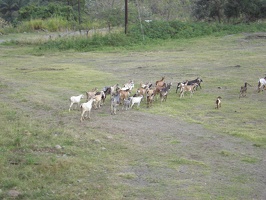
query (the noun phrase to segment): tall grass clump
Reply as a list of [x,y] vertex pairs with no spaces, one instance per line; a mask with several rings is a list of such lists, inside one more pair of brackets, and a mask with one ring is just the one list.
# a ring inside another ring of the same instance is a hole
[[106,47],[117,47],[130,46],[135,44],[139,42],[134,39],[134,38],[129,37],[126,35],[122,33],[112,33],[104,35],[100,34],[95,34],[91,37],[85,36],[69,37],[52,40],[46,42],[38,49],[44,50],[53,49],[57,49],[61,51],[64,50],[73,49],[77,51],[91,51],[97,49],[102,49]]
[[2,18],[0,16],[0,36],[2,34],[6,34],[10,32],[10,30],[14,29],[13,28],[13,26],[8,22]]
[[32,19],[28,21],[25,21],[21,23],[17,26],[17,32],[31,32],[37,30],[42,30],[51,32],[62,31],[67,29],[70,28],[71,23],[64,19],[60,17],[53,17],[55,18],[50,18],[45,20],[39,19]]

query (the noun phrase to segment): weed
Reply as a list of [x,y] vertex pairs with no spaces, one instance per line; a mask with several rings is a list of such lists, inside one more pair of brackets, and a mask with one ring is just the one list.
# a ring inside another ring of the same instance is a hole
[[240,160],[247,163],[252,163],[250,164],[258,162],[259,160],[256,158],[247,156],[244,158]]

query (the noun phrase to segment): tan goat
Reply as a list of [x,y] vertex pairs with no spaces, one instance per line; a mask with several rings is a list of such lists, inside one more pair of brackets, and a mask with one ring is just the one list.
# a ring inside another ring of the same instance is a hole
[[91,91],[86,92],[87,100],[87,101],[92,98],[94,97],[98,90],[97,88],[93,88],[95,89],[91,89],[93,90]]
[[154,94],[152,93],[151,95],[147,96],[147,108],[148,108],[152,106],[152,103],[154,99]]
[[192,84],[194,85],[190,85],[182,84],[181,82],[180,89],[180,98],[184,97],[184,93],[187,91],[190,92],[190,98],[193,96],[195,89],[198,85],[197,83]]
[[93,98],[95,99],[94,106],[95,109],[100,108],[102,104],[103,102],[104,104],[103,100],[105,99],[105,93],[102,91],[98,92],[97,92]]

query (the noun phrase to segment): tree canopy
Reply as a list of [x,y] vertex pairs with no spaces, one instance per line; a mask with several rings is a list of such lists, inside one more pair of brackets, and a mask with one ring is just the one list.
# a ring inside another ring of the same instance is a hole
[[[266,0],[128,0],[129,14],[129,20],[133,23],[137,22],[139,19],[146,20],[157,20],[170,21],[174,20],[187,21],[207,21],[228,22],[232,21],[243,22],[250,22],[266,18]],[[100,21],[109,27],[123,25],[124,21],[124,17],[125,1],[117,0],[0,0],[0,17],[11,23],[15,21],[21,21],[33,19],[45,19],[56,16],[59,16],[69,21],[79,22],[79,23],[91,20]]]

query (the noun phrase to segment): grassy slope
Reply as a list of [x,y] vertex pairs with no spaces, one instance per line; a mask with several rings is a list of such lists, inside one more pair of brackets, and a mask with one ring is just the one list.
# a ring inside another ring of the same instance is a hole
[[[110,67],[118,65],[115,61],[119,61],[130,58],[132,54],[140,55],[136,61],[149,57],[145,64],[122,62],[120,66],[131,70],[136,66],[143,65],[149,69],[166,66],[161,72],[175,81],[179,81],[199,75],[204,81],[202,90],[196,93],[192,99],[184,99],[178,100],[173,89],[165,106],[156,106],[148,112],[170,116],[178,116],[186,121],[193,123],[198,123],[218,133],[234,135],[246,138],[262,148],[266,147],[265,122],[261,118],[265,113],[265,93],[257,94],[255,90],[258,78],[263,76],[265,72],[265,58],[266,52],[264,40],[243,40],[243,36],[229,36],[221,38],[210,38],[196,39],[178,42],[174,41],[166,42],[163,46],[146,48],[146,52],[100,53],[84,53],[66,52],[36,56],[31,56],[32,50],[26,47],[6,47],[0,46],[1,54],[0,65],[1,69],[0,80],[0,125],[1,129],[0,154],[0,197],[7,198],[6,192],[12,188],[23,192],[20,199],[88,199],[122,199],[123,190],[127,187],[120,184],[120,179],[134,179],[135,174],[125,173],[116,174],[118,170],[116,166],[126,166],[129,158],[134,156],[134,150],[129,142],[120,134],[117,139],[110,142],[104,131],[91,130],[89,124],[80,125],[77,121],[76,113],[68,113],[67,106],[68,97],[74,94],[86,91],[94,87],[100,88],[104,85],[112,85],[117,82],[122,83],[128,79],[120,80],[116,74],[111,73]],[[219,194],[221,199],[226,198],[238,199],[241,195],[242,189],[236,185],[234,189],[225,187],[229,192]],[[254,86],[249,89],[248,98],[238,99],[239,87],[246,81]],[[209,193],[191,186],[190,191],[195,198],[204,199],[209,198]],[[222,110],[214,110],[214,101],[217,96],[223,96],[223,105]],[[171,162],[173,166],[192,163],[183,159]],[[98,145],[98,139],[103,142],[108,151],[103,151]],[[146,188],[142,193],[152,196],[153,191]],[[63,145],[65,149],[57,150],[53,147],[58,144]],[[103,65],[106,60],[112,61],[110,66]],[[256,162],[255,158],[245,158],[249,162]],[[158,190],[156,194],[159,199],[163,191]],[[89,181],[84,182],[84,174],[87,174]],[[180,191],[181,196],[186,197],[186,191]],[[197,167],[203,164],[191,162]],[[67,118],[71,123],[64,123]],[[106,71],[98,71],[105,67]],[[135,82],[141,81],[140,76]],[[152,165],[161,165],[156,162]],[[229,151],[222,154],[230,154]]]

